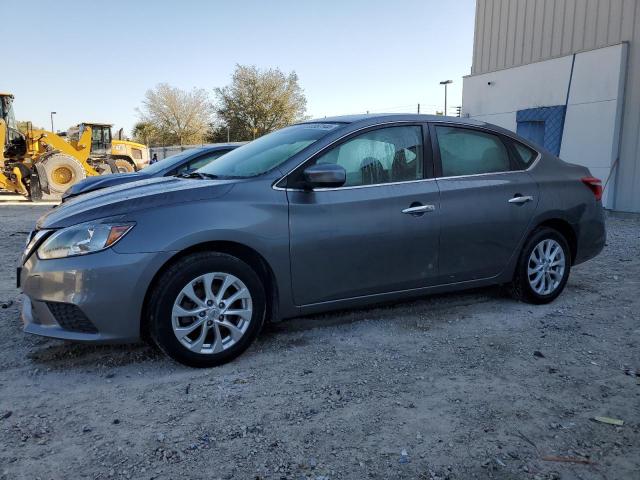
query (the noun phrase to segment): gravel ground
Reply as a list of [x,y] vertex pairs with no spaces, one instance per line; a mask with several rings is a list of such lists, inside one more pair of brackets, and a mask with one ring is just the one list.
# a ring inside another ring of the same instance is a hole
[[[252,348],[231,364],[208,371],[183,368],[145,345],[93,347],[23,335],[13,269],[27,232],[48,206],[0,206],[0,252],[4,270],[0,278],[0,301],[13,303],[0,310],[0,479],[132,478],[137,479],[303,479],[415,478],[420,479],[636,479],[640,477],[640,385],[634,369],[640,370],[640,219],[608,218],[609,242],[601,256],[575,269],[564,294],[550,306],[532,306],[512,301],[496,288],[433,297],[389,306],[286,321],[267,328]],[[597,415],[624,420],[622,427],[593,421]],[[574,463],[552,461],[553,456],[573,459]]]

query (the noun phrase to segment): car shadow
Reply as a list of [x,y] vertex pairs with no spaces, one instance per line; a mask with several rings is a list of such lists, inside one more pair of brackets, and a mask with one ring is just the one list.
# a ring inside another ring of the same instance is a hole
[[[290,347],[302,347],[310,341],[299,335],[286,336],[292,334],[373,320],[385,320],[394,321],[398,316],[420,315],[426,313],[442,312],[443,317],[454,309],[498,300],[511,301],[500,287],[486,287],[466,291],[432,295],[401,302],[385,302],[366,307],[338,310],[326,313],[293,318],[273,323],[267,323],[260,335],[259,340],[261,347],[275,347],[282,348],[283,343]],[[166,357],[157,347],[145,342],[122,345],[94,345],[50,339],[36,339],[28,357],[34,364],[51,369],[69,369],[114,368],[135,364],[164,362],[168,366],[177,364]]]
[[66,369],[78,367],[83,368],[100,367],[111,368],[146,362],[159,362],[167,359],[158,349],[151,345],[143,342],[123,345],[97,345],[85,344],[56,340],[49,340],[47,344],[31,352],[28,356],[34,363],[54,369],[62,368]]
[[513,301],[506,293],[502,287],[492,286],[469,290],[431,295],[405,301],[383,302],[365,307],[336,310],[326,313],[303,316],[266,324],[261,334],[261,339],[265,340],[283,333],[292,333],[356,323],[364,321],[388,319],[392,321],[400,315],[413,315],[423,313],[441,312],[446,313],[452,309],[496,300]]

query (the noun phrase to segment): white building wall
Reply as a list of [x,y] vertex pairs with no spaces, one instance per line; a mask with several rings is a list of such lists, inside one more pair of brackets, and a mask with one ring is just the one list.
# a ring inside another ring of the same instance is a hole
[[531,108],[567,105],[560,155],[566,161],[587,166],[593,174],[607,183],[604,202],[607,208],[613,208],[613,197],[609,194],[615,187],[615,176],[611,175],[611,167],[617,159],[625,75],[626,43],[577,54],[574,60],[572,55],[464,78],[462,114],[466,116],[498,125],[513,131],[517,130],[516,117],[517,111]]
[[[485,74],[588,51],[627,42],[628,46],[622,120],[621,125],[614,127],[620,129],[619,159],[614,169],[615,189],[611,205],[616,210],[640,212],[640,0],[476,0],[476,16],[472,67],[471,72],[472,76]],[[493,114],[498,121],[510,122],[509,114]],[[579,110],[574,110],[572,115],[577,115]],[[556,85],[549,85],[555,91]],[[586,130],[581,136],[587,137]],[[599,68],[595,73],[602,73]]]
[[566,116],[560,158],[587,166],[593,175],[601,179],[606,186],[603,202],[607,208],[613,208],[613,198],[611,194],[616,184],[611,168],[617,160],[620,134],[620,127],[625,73],[626,43],[618,46],[599,49],[576,55]]
[[561,105],[565,104],[571,69],[572,58],[570,56],[479,75],[465,77],[463,81],[463,104],[462,113],[474,118],[498,125],[511,130],[516,131],[516,114],[518,110],[536,107]]

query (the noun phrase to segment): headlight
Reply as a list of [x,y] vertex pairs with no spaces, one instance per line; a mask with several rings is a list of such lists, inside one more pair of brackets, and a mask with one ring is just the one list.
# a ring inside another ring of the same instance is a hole
[[34,231],[28,236],[27,241],[25,248],[23,252],[22,261],[26,260],[26,259],[44,236],[50,232],[46,230],[37,230],[39,231]]
[[83,255],[100,251],[112,246],[128,233],[134,225],[133,223],[86,223],[62,229],[55,232],[48,238],[44,241],[37,251],[39,259],[52,259]]

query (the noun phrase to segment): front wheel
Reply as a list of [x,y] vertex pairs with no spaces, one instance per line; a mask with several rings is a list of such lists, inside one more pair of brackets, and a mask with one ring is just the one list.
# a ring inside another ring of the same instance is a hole
[[511,293],[516,299],[535,304],[542,304],[549,303],[559,296],[567,283],[571,267],[571,253],[566,239],[556,230],[546,227],[540,227],[533,232],[526,243],[521,253],[514,278],[511,284]]
[[241,260],[230,255],[212,252],[203,252],[190,255],[179,260],[164,273],[154,287],[148,310],[151,337],[160,348],[176,361],[192,367],[211,367],[229,362],[246,350],[257,336],[264,322],[266,309],[264,288],[259,277],[251,267]]
[[66,190],[86,177],[86,172],[81,162],[72,156],[59,152],[44,155],[39,161],[44,169],[49,190],[53,194],[58,195],[63,194]]

